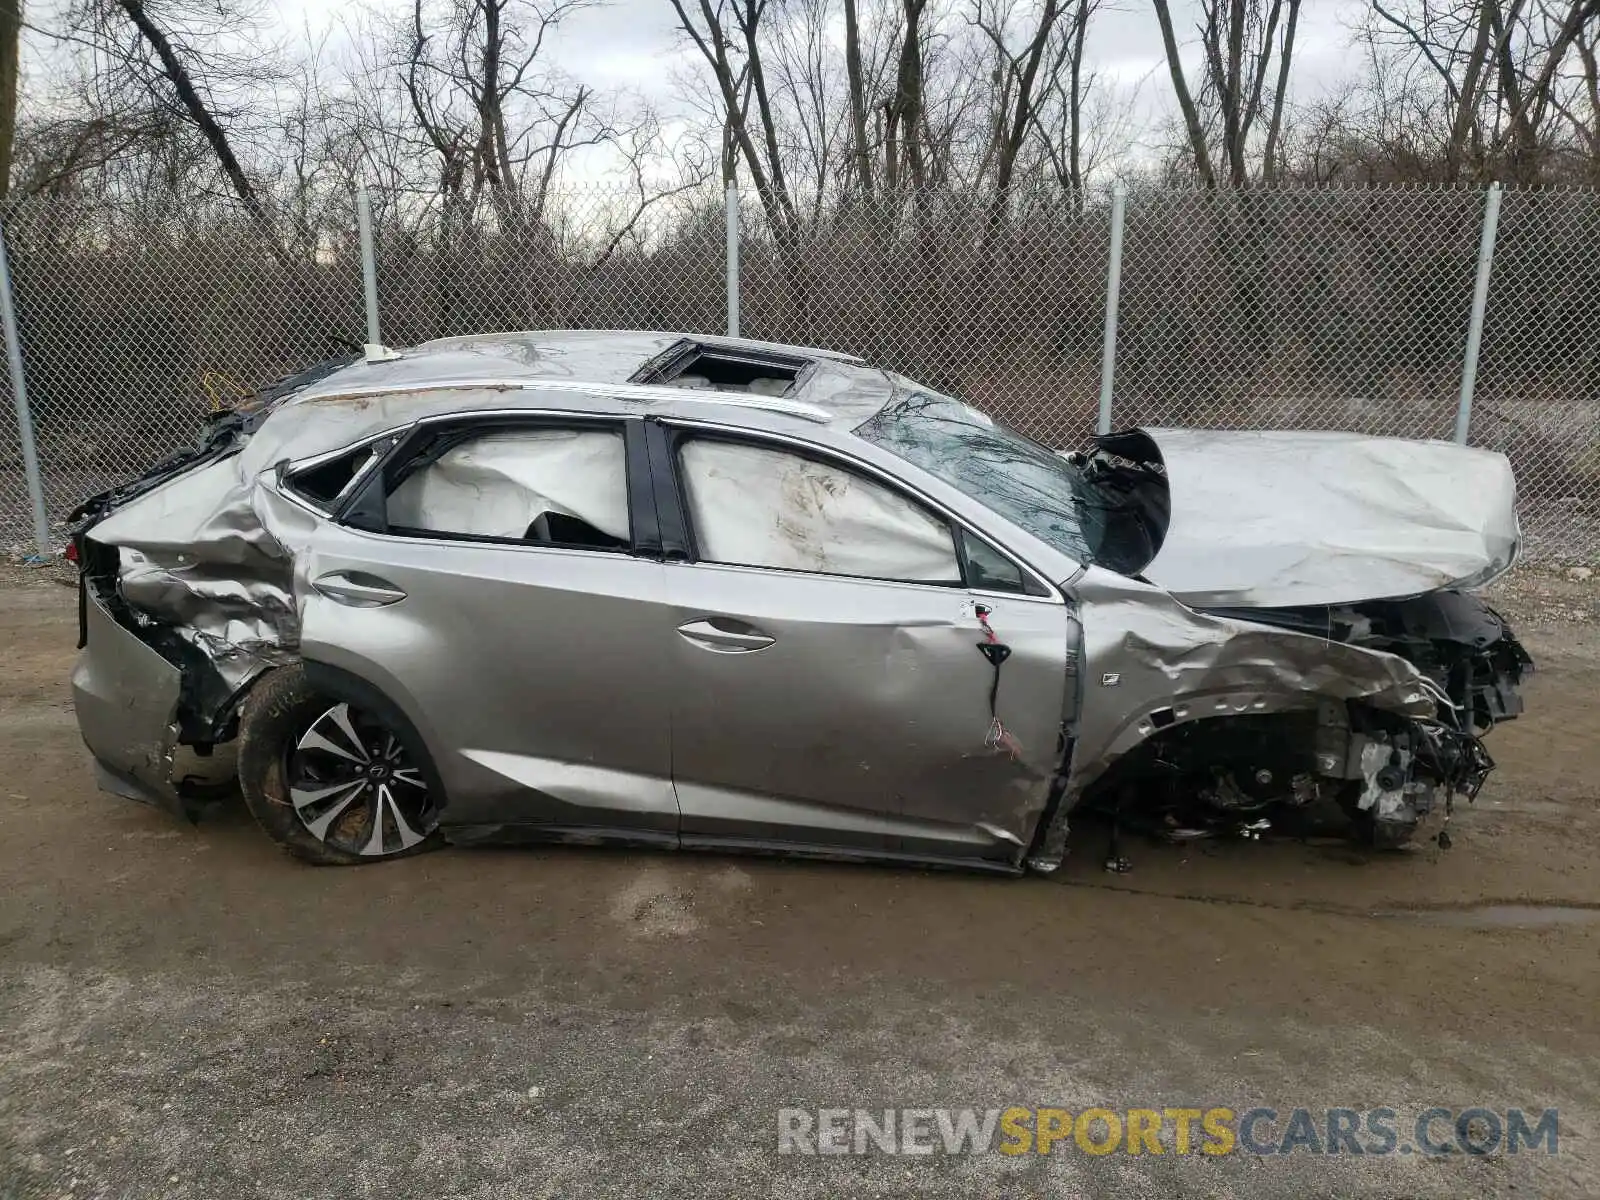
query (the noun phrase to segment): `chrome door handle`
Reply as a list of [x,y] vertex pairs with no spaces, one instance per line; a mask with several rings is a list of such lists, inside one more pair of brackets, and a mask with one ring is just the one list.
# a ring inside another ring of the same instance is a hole
[[320,593],[337,602],[351,607],[372,608],[392,604],[406,598],[406,592],[383,579],[361,572],[334,572],[317,577],[311,585]]
[[687,640],[705,649],[725,653],[736,653],[757,651],[773,644],[775,639],[749,627],[741,631],[718,626],[716,618],[691,621],[678,627],[678,632]]

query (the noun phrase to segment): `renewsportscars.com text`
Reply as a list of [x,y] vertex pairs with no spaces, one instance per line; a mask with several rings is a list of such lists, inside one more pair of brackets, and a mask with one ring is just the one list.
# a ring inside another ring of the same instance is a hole
[[1558,1110],[1430,1107],[1406,1114],[1389,1107],[1367,1108],[1177,1107],[1083,1108],[1011,1106],[1006,1108],[785,1108],[778,1111],[778,1153],[787,1155],[946,1154],[1046,1155],[1056,1153],[1151,1155],[1363,1155],[1420,1154],[1430,1156],[1536,1152],[1554,1155],[1560,1151]]

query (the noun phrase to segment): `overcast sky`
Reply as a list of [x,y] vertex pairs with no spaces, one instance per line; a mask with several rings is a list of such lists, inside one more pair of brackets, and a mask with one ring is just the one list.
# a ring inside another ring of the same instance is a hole
[[[556,59],[570,75],[599,89],[630,89],[643,95],[668,115],[677,99],[672,80],[696,74],[700,64],[697,51],[675,32],[675,17],[669,0],[615,0],[578,14],[562,27],[555,45]],[[1092,20],[1086,49],[1093,70],[1132,104],[1136,159],[1152,148],[1147,141],[1172,107],[1159,29],[1150,0],[1107,0]],[[1292,80],[1295,98],[1303,101],[1329,91],[1360,67],[1352,59],[1352,32],[1367,6],[1366,0],[1304,0],[1299,20]],[[1201,64],[1196,27],[1200,17],[1200,0],[1172,0],[1174,20],[1191,80]],[[287,12],[325,10],[316,0],[281,0]]]
[[[549,58],[570,76],[601,91],[630,91],[645,97],[666,117],[681,103],[673,81],[697,73],[697,54],[674,30],[674,13],[668,0],[610,0],[571,17],[558,33]],[[1091,22],[1088,43],[1089,64],[1104,82],[1112,83],[1132,115],[1135,157],[1142,157],[1172,106],[1158,29],[1149,0],[1107,0]],[[1353,59],[1352,30],[1367,6],[1366,0],[1303,0],[1295,53],[1293,96],[1302,101],[1328,91],[1361,68]],[[329,0],[261,0],[287,41],[299,40],[304,29],[327,34],[334,45],[347,36],[341,15],[357,8]],[[1199,16],[1199,0],[1173,0],[1172,9],[1192,79],[1200,63],[1195,26]],[[49,71],[43,52],[47,40],[31,33],[27,67],[36,78]],[[48,27],[53,7],[68,0],[36,0],[27,7],[31,21]]]
[[[666,96],[673,62],[689,63],[692,50],[674,35],[674,18],[669,0],[616,0],[602,8],[578,15],[562,33],[560,50],[570,72],[596,85],[631,86]],[[1112,0],[1096,14],[1089,28],[1089,54],[1097,69],[1123,80],[1139,80],[1164,63],[1159,31],[1149,0]],[[1323,85],[1349,70],[1350,30],[1366,7],[1364,0],[1305,0],[1299,20],[1296,79],[1302,87]],[[1172,7],[1181,40],[1196,43],[1195,26],[1199,18],[1199,0],[1174,0]],[[1199,66],[1198,45],[1185,47],[1188,66]]]

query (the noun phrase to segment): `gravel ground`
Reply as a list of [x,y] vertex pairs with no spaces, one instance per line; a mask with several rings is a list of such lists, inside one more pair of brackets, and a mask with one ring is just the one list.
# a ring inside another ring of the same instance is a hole
[[[458,849],[372,869],[314,870],[285,859],[236,808],[194,827],[95,791],[65,691],[74,631],[72,593],[38,572],[9,571],[0,582],[7,669],[0,680],[0,1126],[0,1197],[684,1196],[803,1197],[1052,1195],[1365,1196],[1593,1195],[1600,1191],[1600,883],[1592,710],[1600,674],[1600,583],[1526,573],[1496,590],[1539,662],[1526,716],[1490,738],[1501,767],[1477,804],[1457,813],[1454,847],[1385,855],[1295,842],[1131,846],[1133,873],[1105,876],[1097,830],[1081,831],[1058,878],[1013,881],[895,869],[615,851]],[[778,1156],[779,1107],[1005,1106],[1159,1107],[1560,1108],[1560,1154],[1090,1157],[1069,1146],[1049,1156]]]

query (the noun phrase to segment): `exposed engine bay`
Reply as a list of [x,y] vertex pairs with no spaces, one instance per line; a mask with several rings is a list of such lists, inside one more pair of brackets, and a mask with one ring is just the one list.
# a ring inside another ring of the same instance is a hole
[[[1328,604],[1193,604],[1196,612],[1257,624],[1403,658],[1431,683],[1438,712],[1431,718],[1409,717],[1362,702],[1322,698],[1304,712],[1242,713],[1163,725],[1157,712],[1153,735],[1098,777],[1086,791],[1080,806],[1176,841],[1228,833],[1256,838],[1272,828],[1297,832],[1324,828],[1329,814],[1348,822],[1359,839],[1380,846],[1399,846],[1423,836],[1439,836],[1457,798],[1474,799],[1494,765],[1480,738],[1494,725],[1522,713],[1521,683],[1533,670],[1533,662],[1503,619],[1476,594],[1450,587],[1407,597]],[[1159,441],[1165,431],[1138,430],[1099,437],[1088,451],[1070,456],[1104,500],[1104,542],[1124,549],[1128,573],[1143,572],[1184,599],[1173,573],[1160,570],[1173,512],[1173,487]],[[1243,476],[1233,490],[1233,503],[1241,509],[1260,486]],[[1480,574],[1498,574],[1510,560],[1490,561]],[[1222,553],[1228,530],[1216,530],[1216,552]],[[1188,548],[1179,558],[1184,568],[1200,555]],[[1361,587],[1355,569],[1346,589]],[[1285,580],[1272,579],[1272,589],[1283,591]],[[1310,587],[1327,585],[1320,575]]]

